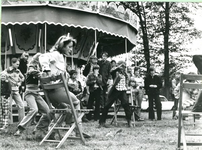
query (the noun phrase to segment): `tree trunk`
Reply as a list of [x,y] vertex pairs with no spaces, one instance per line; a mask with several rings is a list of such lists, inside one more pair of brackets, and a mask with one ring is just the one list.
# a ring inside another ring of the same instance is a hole
[[170,90],[169,85],[170,87],[169,82],[169,43],[168,45],[169,39],[169,32],[170,28],[169,21],[169,14],[170,10],[169,6],[169,2],[166,2],[165,5],[165,24],[164,39],[164,56],[165,56],[164,60],[165,58],[164,63],[164,87],[165,85],[164,90],[165,88],[164,92],[166,93],[164,93],[166,98],[169,99],[169,88]]
[[[149,42],[147,33],[147,29],[146,20],[144,20],[143,21],[143,17],[145,18],[144,19],[146,19],[146,16],[141,16],[143,15],[142,14],[144,15],[146,13],[142,12],[141,13],[139,2],[137,2],[137,4],[138,16],[140,20],[140,24],[143,36],[143,40],[144,52],[144,56],[146,61],[147,67],[147,74],[150,66],[150,59],[149,46]],[[143,8],[142,11],[144,11]]]

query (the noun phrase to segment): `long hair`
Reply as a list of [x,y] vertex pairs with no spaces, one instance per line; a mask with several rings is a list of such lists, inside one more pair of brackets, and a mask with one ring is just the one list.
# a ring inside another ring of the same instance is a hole
[[64,47],[71,42],[73,42],[73,46],[77,45],[76,44],[76,40],[69,36],[64,35],[60,37],[59,37],[55,44],[54,45],[50,50],[50,52],[53,51],[57,51],[61,53],[62,53],[62,51],[63,47]]

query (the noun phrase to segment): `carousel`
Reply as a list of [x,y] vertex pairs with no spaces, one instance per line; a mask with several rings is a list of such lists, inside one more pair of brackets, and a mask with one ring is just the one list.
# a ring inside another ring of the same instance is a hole
[[10,65],[10,59],[13,57],[19,57],[25,50],[32,56],[38,52],[45,53],[53,46],[58,38],[62,35],[70,35],[77,40],[77,44],[68,62],[74,67],[87,61],[91,55],[97,55],[98,58],[102,52],[107,51],[111,57],[112,56],[128,52],[134,48],[136,44],[138,25],[138,21],[137,16],[128,9],[124,9],[124,7],[115,2],[104,2],[88,1],[84,2],[70,1],[50,1],[8,0],[2,0],[1,35],[1,65],[3,70]]

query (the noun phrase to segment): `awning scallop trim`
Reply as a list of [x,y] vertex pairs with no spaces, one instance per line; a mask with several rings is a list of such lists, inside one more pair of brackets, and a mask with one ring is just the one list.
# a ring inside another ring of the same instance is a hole
[[[60,7],[51,5],[49,4],[50,5],[40,6],[33,6],[26,7],[22,6],[14,7],[2,7],[2,24],[7,26],[8,25],[12,25],[19,24],[17,25],[27,24],[25,25],[34,24],[43,24],[47,23],[49,25],[53,24],[54,25],[58,25],[71,27],[85,29],[89,29],[96,30],[100,32],[119,37],[126,38],[132,43],[135,45],[136,43],[136,39],[137,29],[136,29],[128,23],[125,23],[127,22],[112,17],[97,13],[91,13],[89,12],[72,9],[65,8],[65,9]],[[17,21],[19,16],[17,16],[17,14],[21,15],[20,21]],[[79,17],[78,20],[71,18],[76,18]],[[64,18],[61,17],[63,14]],[[53,21],[48,21],[50,20],[55,20]],[[39,16],[36,15],[39,13]],[[27,20],[28,21],[24,21],[22,20]],[[70,16],[72,15],[73,17]],[[69,23],[64,23],[67,22]],[[91,27],[94,26],[96,27]]]
[[25,25],[33,24],[37,25],[35,24],[43,24],[47,23],[49,25],[55,25],[66,26],[71,27],[84,29],[88,29],[97,30],[97,31],[112,35],[119,37],[126,38],[128,37],[126,36],[125,36],[109,32],[110,31],[107,31],[97,28],[90,27],[77,25],[70,24],[66,24],[51,22],[43,21],[45,22],[37,21],[39,22],[35,22],[29,21],[31,22],[10,22],[6,23],[2,22],[3,25],[16,25],[16,24],[20,25],[27,24]]

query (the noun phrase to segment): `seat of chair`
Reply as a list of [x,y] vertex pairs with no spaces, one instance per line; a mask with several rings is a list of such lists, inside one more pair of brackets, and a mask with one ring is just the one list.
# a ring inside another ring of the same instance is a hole
[[182,113],[184,115],[202,115],[202,112],[193,112],[190,110],[183,110]]

